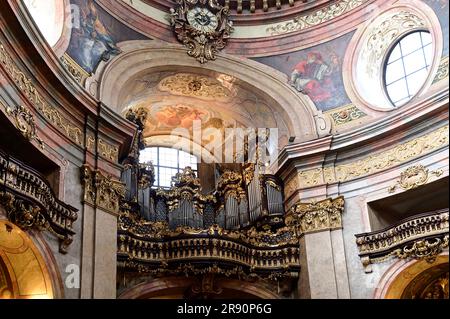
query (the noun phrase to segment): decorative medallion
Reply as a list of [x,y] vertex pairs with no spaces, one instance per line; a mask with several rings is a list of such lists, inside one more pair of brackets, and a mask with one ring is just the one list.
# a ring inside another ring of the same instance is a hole
[[418,164],[420,165],[415,165],[408,168],[400,174],[400,178],[397,182],[397,184],[393,185],[388,188],[388,193],[394,193],[397,187],[397,185],[406,190],[414,189],[420,186],[427,184],[432,176],[440,177],[444,172],[441,170],[430,171],[422,165]]
[[184,44],[188,49],[188,55],[194,57],[201,63],[205,63],[209,60],[215,60],[217,52],[224,48],[229,37],[233,30],[231,21],[229,21],[229,9],[220,5],[216,0],[176,0],[177,5],[176,8],[171,8],[170,12],[171,16],[171,24],[177,36],[178,40]]
[[185,73],[177,73],[179,74],[172,75],[165,78],[158,84],[158,89],[164,92],[168,92],[175,95],[192,97],[207,100],[212,100],[222,102],[228,102],[233,96],[232,92],[227,88],[222,85],[219,81],[213,78],[200,75]]

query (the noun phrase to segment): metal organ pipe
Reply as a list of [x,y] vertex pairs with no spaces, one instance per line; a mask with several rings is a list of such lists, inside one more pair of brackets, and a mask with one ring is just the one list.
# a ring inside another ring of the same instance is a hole
[[253,178],[249,184],[248,187],[249,208],[250,210],[250,222],[254,221],[260,217],[262,213],[262,200],[260,183],[259,179],[259,175],[257,171],[255,171]]
[[269,214],[283,214],[283,202],[281,190],[274,187],[272,185],[266,184],[267,197]]

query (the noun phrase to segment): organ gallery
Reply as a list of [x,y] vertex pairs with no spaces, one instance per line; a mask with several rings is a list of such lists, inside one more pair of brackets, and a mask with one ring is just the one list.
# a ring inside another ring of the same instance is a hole
[[[448,0],[5,0],[0,5],[0,299],[182,299],[178,314],[215,314],[214,306],[188,304],[193,300],[230,299],[448,299],[448,243],[449,239],[448,182],[448,70],[449,39]],[[269,304],[245,304],[247,311],[272,311]]]

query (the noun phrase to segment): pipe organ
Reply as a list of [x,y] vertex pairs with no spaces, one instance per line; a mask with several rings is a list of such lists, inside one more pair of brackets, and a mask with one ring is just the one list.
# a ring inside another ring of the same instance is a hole
[[300,267],[300,255],[299,240],[296,223],[284,216],[282,185],[276,176],[260,174],[261,164],[242,164],[224,165],[222,171],[218,171],[214,191],[207,193],[203,192],[200,180],[191,168],[187,167],[172,178],[171,187],[166,189],[153,187],[155,178],[153,165],[139,163],[139,149],[144,146],[141,140],[144,118],[136,121],[136,116],[130,114],[130,119],[134,121],[139,127],[134,151],[124,160],[124,170],[121,178],[127,189],[126,197],[121,204],[118,226],[118,262],[120,268],[129,271],[146,272],[155,275],[193,275],[204,274],[205,270],[217,275],[232,276],[240,279],[277,281],[284,280],[297,280]]
[[146,113],[140,110],[127,113],[127,118],[138,125],[138,134],[133,151],[123,162],[124,166],[122,181],[126,186],[126,192],[125,201],[136,206],[139,213],[145,220],[157,222],[167,222],[170,228],[174,229],[180,226],[185,226],[204,229],[212,225],[218,225],[224,229],[235,230],[253,226],[261,227],[267,224],[277,227],[282,221],[284,215],[282,183],[276,176],[261,174],[261,166],[254,163],[236,164],[233,170],[227,169],[219,175],[216,190],[208,194],[203,193],[200,181],[191,168],[187,167],[172,178],[172,186],[167,189],[152,187],[155,179],[152,163],[139,163],[139,150],[144,148],[142,136]]
[[[127,191],[126,200],[136,204],[140,215],[148,221],[166,221],[172,229],[181,226],[187,226],[195,228],[204,228],[216,224],[226,229],[241,229],[255,224],[259,226],[270,220],[272,225],[275,217],[284,217],[283,198],[279,181],[274,177],[259,176],[250,182],[247,186],[241,174],[233,171],[225,171],[220,178],[217,190],[210,194],[202,194],[200,182],[190,167],[179,173],[173,179],[173,186],[168,189],[152,189],[153,179],[153,171],[149,167],[145,170],[140,170],[135,174],[125,169],[121,180],[126,184]],[[258,208],[251,210],[252,205]],[[253,187],[256,183],[258,188]],[[141,181],[145,179],[145,184]]]

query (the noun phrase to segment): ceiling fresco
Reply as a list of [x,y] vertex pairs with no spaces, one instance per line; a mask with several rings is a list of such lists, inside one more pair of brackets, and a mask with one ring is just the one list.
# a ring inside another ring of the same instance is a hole
[[[160,135],[169,135],[175,129],[183,128],[192,132],[194,121],[200,121],[202,130],[210,128],[219,130],[224,133],[226,128],[280,128],[279,137],[285,139],[287,132],[287,127],[280,115],[273,110],[265,99],[257,94],[243,87],[228,76],[219,74],[214,76],[206,76],[197,74],[168,72],[158,72],[143,76],[136,80],[121,98],[127,109],[145,107],[148,111],[148,115],[144,133],[145,138]],[[210,141],[206,136],[203,142]]]

